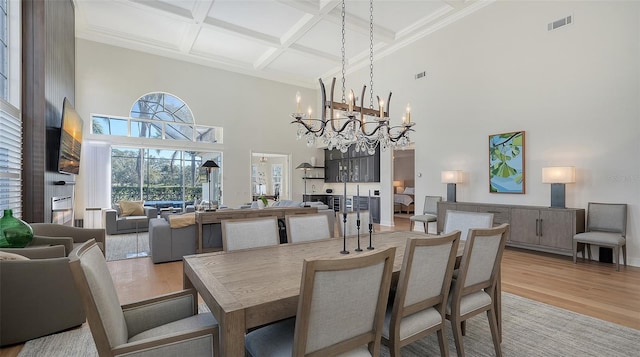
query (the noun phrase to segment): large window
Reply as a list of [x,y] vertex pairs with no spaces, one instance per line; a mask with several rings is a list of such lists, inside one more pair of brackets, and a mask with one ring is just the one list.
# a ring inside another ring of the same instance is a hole
[[21,52],[20,37],[20,2],[0,0],[0,209],[12,209],[15,217],[22,217],[21,195],[22,147],[22,125],[20,109],[20,56]]
[[129,118],[116,117],[101,115],[92,115],[91,134],[140,138],[187,141],[209,143],[222,143],[222,128],[209,126],[195,125],[191,110],[183,101],[168,93],[157,92],[145,95],[138,99],[132,107]]
[[208,199],[208,190],[210,186],[215,187],[212,199],[220,200],[220,178],[217,169],[212,174],[212,180],[208,181],[205,171],[201,168],[202,162],[207,161],[202,156],[211,157],[221,166],[221,153],[209,153],[203,154],[188,151],[144,148],[113,147],[111,160],[112,172],[112,203],[116,203],[122,200],[144,200],[146,205],[154,205],[159,208],[168,207],[182,207],[203,199]]

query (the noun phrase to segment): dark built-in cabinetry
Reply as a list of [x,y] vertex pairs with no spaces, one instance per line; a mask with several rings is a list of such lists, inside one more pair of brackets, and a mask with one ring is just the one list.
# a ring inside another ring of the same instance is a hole
[[353,144],[346,153],[342,153],[340,150],[336,149],[331,150],[325,149],[325,182],[344,182],[346,177],[346,182],[380,182],[380,148],[378,147],[373,155],[370,155],[366,152],[356,152]]
[[516,247],[562,254],[572,254],[572,241],[575,234],[585,232],[585,210],[572,208],[557,208],[479,203],[453,202],[439,202],[438,207],[438,232],[443,231],[446,213],[447,210],[494,213],[494,225],[505,223],[510,224],[510,230],[507,240],[507,245]]

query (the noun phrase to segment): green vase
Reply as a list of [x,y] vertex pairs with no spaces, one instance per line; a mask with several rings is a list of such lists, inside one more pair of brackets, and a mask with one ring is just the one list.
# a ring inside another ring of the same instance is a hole
[[0,248],[22,248],[28,245],[31,241],[33,237],[33,230],[27,223],[13,216],[13,213],[11,209],[5,209],[3,217],[0,220]]

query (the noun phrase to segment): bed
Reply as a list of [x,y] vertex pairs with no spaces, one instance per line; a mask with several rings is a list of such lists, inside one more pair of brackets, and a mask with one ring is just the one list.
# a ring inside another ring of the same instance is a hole
[[398,193],[394,194],[394,211],[398,211],[401,213],[411,213],[415,211],[414,206],[414,187],[406,187],[402,193]]

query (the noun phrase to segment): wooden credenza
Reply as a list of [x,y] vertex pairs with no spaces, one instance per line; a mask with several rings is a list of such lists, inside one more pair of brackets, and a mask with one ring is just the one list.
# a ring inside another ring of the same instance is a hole
[[309,214],[317,213],[317,207],[269,207],[262,209],[226,209],[214,211],[195,212],[195,220],[198,227],[198,240],[196,249],[196,253],[202,253],[210,250],[203,249],[203,231],[202,226],[205,224],[218,224],[222,222],[222,220],[250,218],[271,217],[276,217],[279,219],[284,219],[286,215]]
[[558,208],[480,203],[456,202],[439,202],[438,207],[438,232],[442,232],[444,225],[447,210],[493,213],[495,226],[504,223],[510,224],[510,232],[507,238],[507,245],[510,246],[567,255],[572,255],[572,243],[574,234],[585,232],[585,210],[572,208]]

